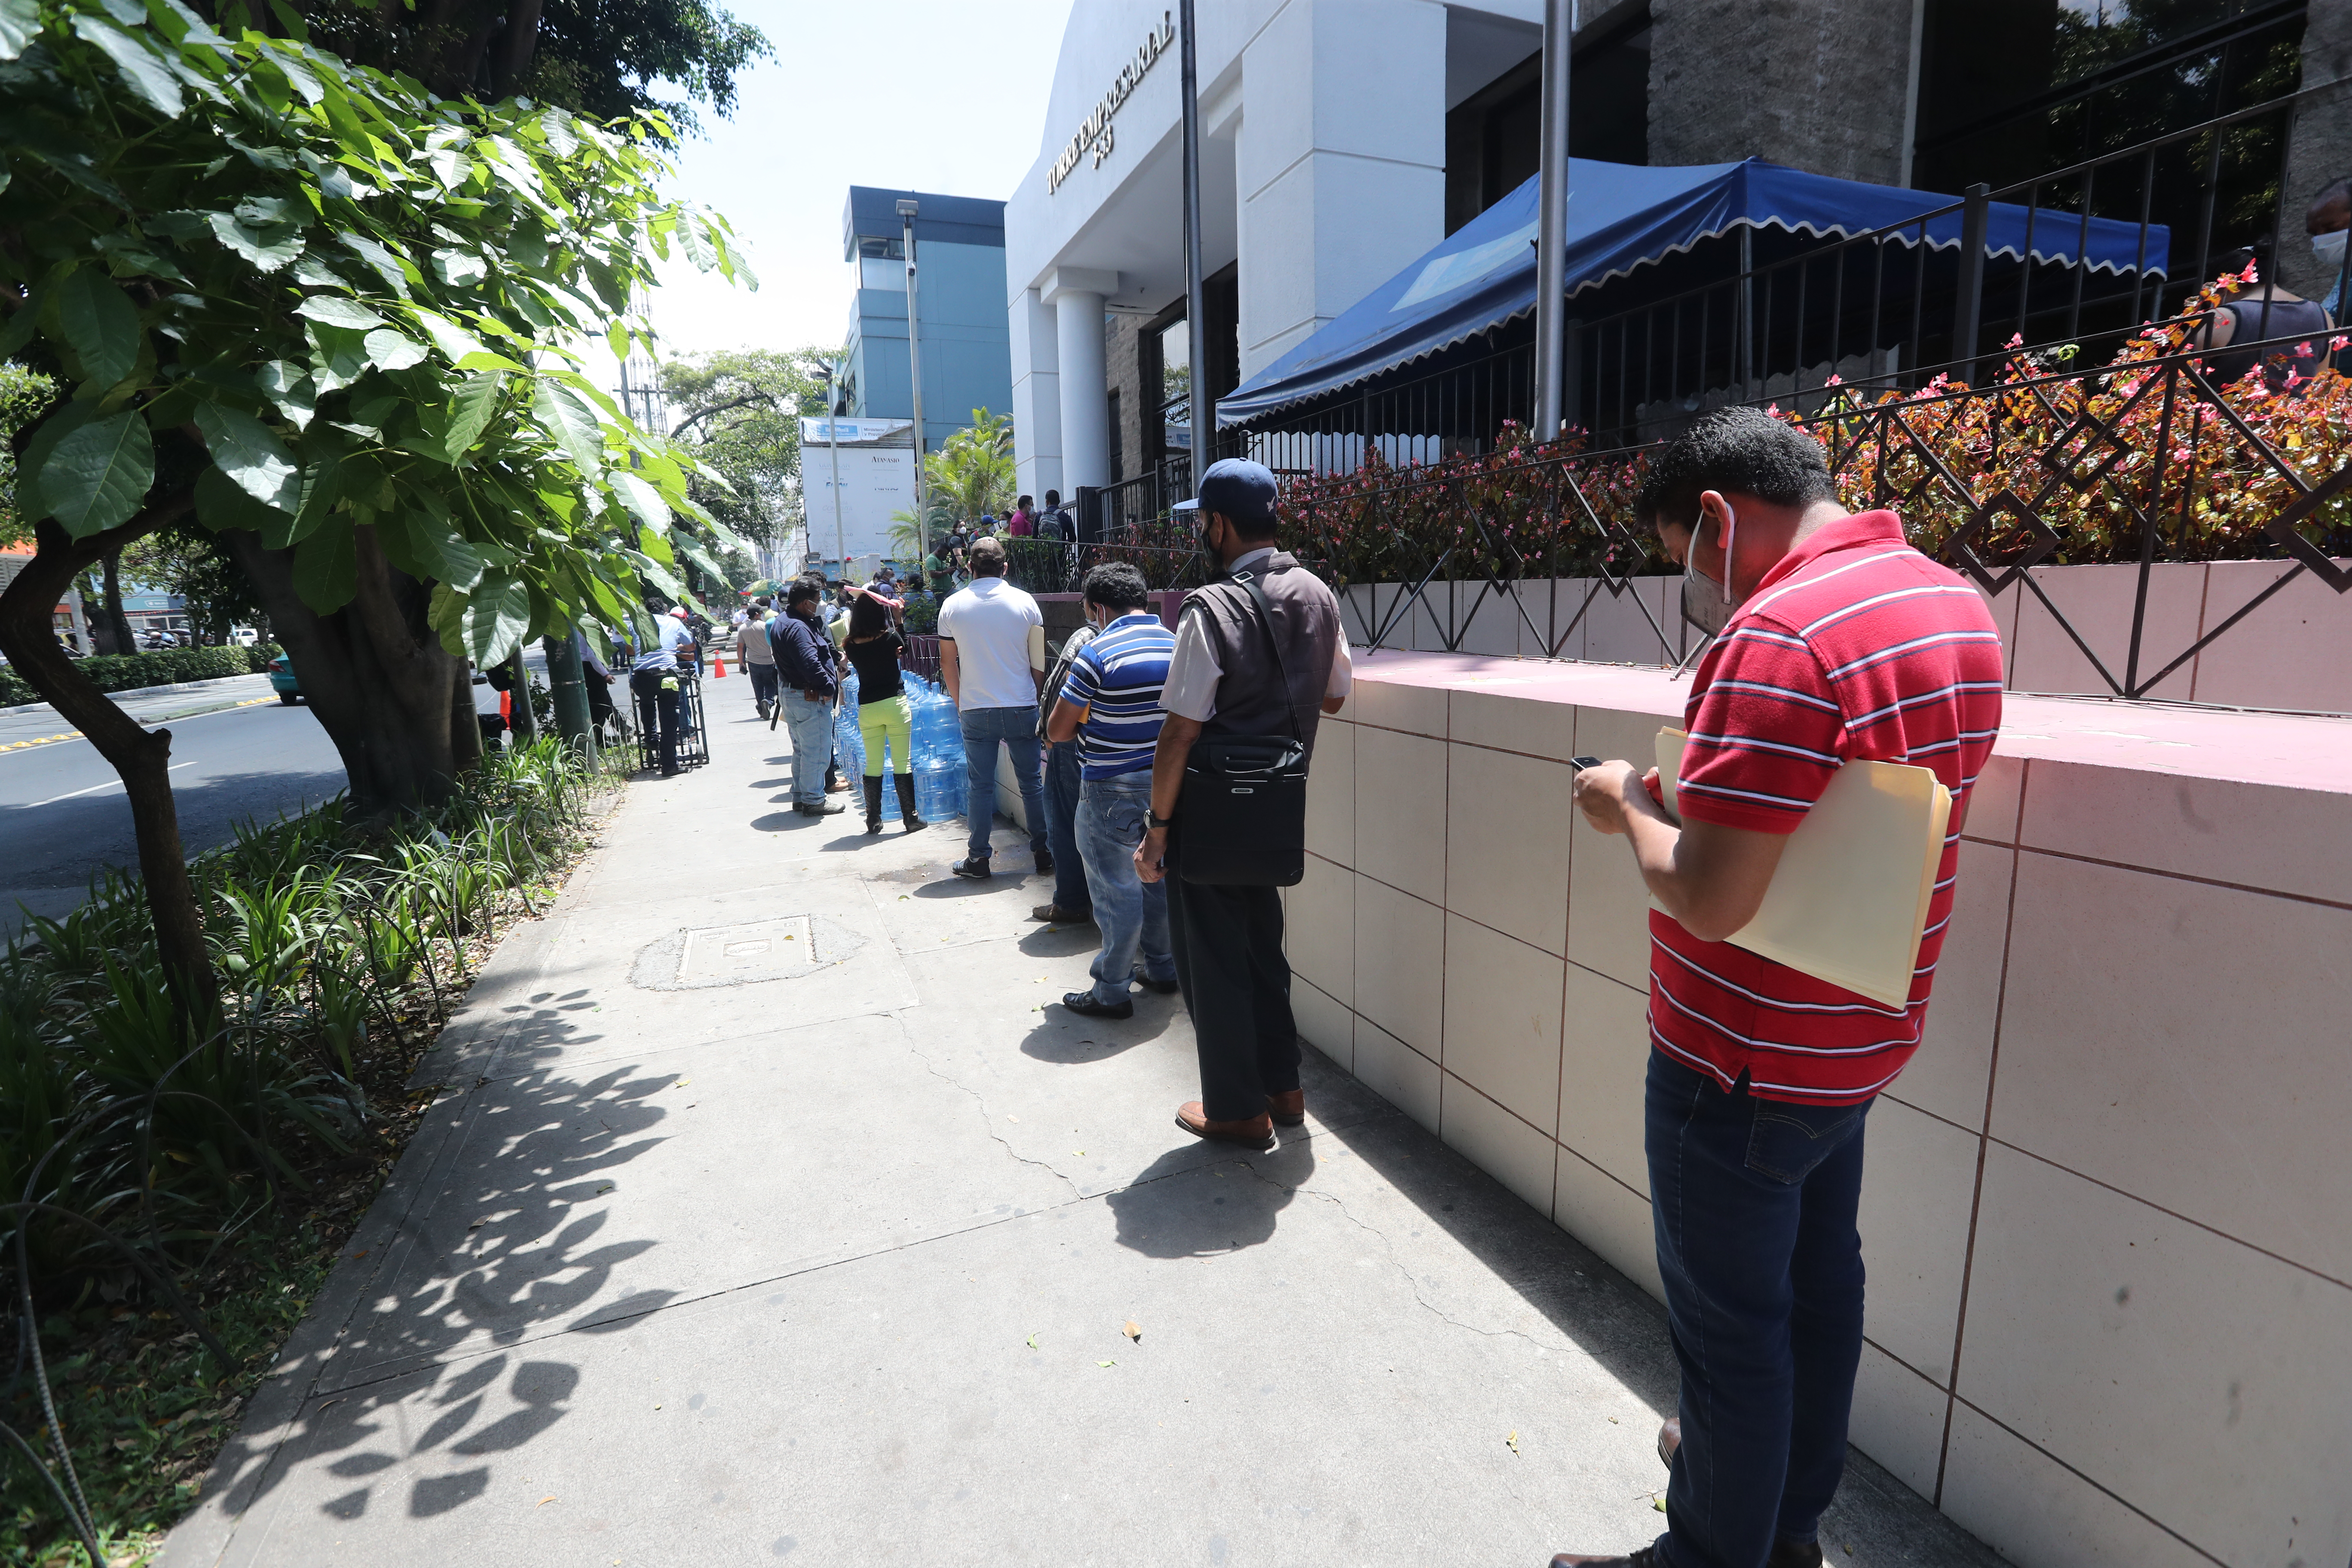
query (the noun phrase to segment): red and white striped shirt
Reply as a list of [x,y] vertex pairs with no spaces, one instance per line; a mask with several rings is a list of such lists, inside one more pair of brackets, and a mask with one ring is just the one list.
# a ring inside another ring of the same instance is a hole
[[1858,1103],[1890,1084],[1916,1048],[1953,897],[1959,836],[1969,794],[1999,732],[2003,660],[1997,630],[1980,597],[1958,575],[1909,546],[1893,511],[1876,510],[1843,519],[1808,538],[1774,566],[1700,664],[1687,710],[1678,804],[1684,817],[1769,833],[1792,833],[1843,763],[1858,759],[1928,766],[1954,795],[1950,825],[1906,1008],[1895,1010],[1736,946],[1696,940],[1669,915],[1653,910],[1650,1027],[1657,1048],[1731,1088],[1744,1072],[1759,1098],[1822,1103]]

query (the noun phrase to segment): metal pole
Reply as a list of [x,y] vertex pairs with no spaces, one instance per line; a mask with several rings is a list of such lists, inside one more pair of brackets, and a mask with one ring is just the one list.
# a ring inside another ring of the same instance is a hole
[[[1966,186],[1952,353],[1960,379],[1973,386],[1977,378],[1977,346],[1981,323],[1985,255],[1989,226],[1990,185],[1980,182]],[[2030,268],[2030,256],[2022,265]]]
[[829,391],[827,426],[829,460],[831,467],[833,500],[836,526],[836,544],[841,581],[846,584],[848,574],[842,499],[839,484],[837,448],[837,422],[844,399],[841,391],[841,378],[845,373],[845,362],[836,363],[835,374]]
[[1538,258],[1535,439],[1547,442],[1558,437],[1562,423],[1566,224],[1570,190],[1569,138],[1570,51],[1574,22],[1574,0],[1547,0],[1542,55]]
[[927,448],[919,348],[916,237],[914,225],[919,205],[915,199],[900,198],[896,205],[902,222],[902,241],[906,275],[915,462],[915,510],[919,554],[929,554],[924,459]]
[[1202,254],[1196,32],[1193,0],[1180,0],[1180,69],[1181,113],[1182,193],[1190,389],[1192,493],[1197,495],[1209,459],[1210,441],[1213,432],[1213,415],[1206,392],[1207,346]]

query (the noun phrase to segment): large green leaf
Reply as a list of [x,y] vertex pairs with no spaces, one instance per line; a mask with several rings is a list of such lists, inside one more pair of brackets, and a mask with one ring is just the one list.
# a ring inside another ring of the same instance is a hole
[[616,470],[611,476],[611,486],[625,506],[646,529],[658,534],[667,532],[671,521],[670,510],[657,489],[634,472]]
[[60,440],[99,416],[98,405],[88,402],[74,402],[65,405],[36,428],[17,461],[14,501],[18,513],[27,523],[50,516],[51,508],[42,493],[38,477]]
[[110,389],[130,374],[138,359],[142,337],[137,310],[100,267],[83,266],[68,275],[58,286],[56,302],[60,327],[79,360],[89,381],[100,389]]
[[231,214],[215,212],[205,215],[211,230],[221,244],[266,273],[280,270],[302,254],[305,243],[299,230],[286,226],[258,227],[242,221]]
[[185,105],[180,81],[168,64],[143,37],[134,36],[101,17],[84,13],[72,16],[75,34],[110,56],[123,80],[138,96],[168,119],[177,119]]
[[603,471],[604,447],[602,427],[592,409],[568,387],[551,380],[541,380],[533,392],[532,415],[550,438],[568,455],[583,474],[593,478]]
[[385,371],[398,371],[417,363],[426,358],[428,351],[415,341],[391,328],[382,328],[368,332],[364,340],[367,353],[373,363]]
[[37,0],[0,0],[0,62],[17,58],[41,29],[41,20]]
[[231,479],[257,500],[282,512],[295,512],[301,498],[300,467],[278,436],[254,416],[217,401],[199,405],[194,416],[217,465]]
[[307,427],[315,412],[317,388],[302,365],[283,359],[264,363],[255,374],[255,381],[280,415],[299,430]]
[[487,668],[501,662],[520,647],[530,630],[530,595],[523,582],[502,574],[488,574],[467,596],[460,623],[460,637],[467,656],[477,667]]
[[323,530],[299,542],[294,548],[293,585],[305,605],[320,615],[329,615],[349,604],[356,592],[356,566],[353,531],[346,526]]
[[384,318],[355,300],[334,295],[321,294],[308,297],[296,308],[295,314],[326,326],[362,331],[385,326]]
[[468,375],[459,385],[450,404],[450,423],[445,449],[449,461],[455,466],[481,436],[495,414],[505,380],[504,372],[489,371]]
[[144,418],[137,412],[127,411],[84,424],[59,440],[40,470],[40,493],[51,514],[73,537],[81,538],[123,522],[138,510],[153,481],[153,443]]

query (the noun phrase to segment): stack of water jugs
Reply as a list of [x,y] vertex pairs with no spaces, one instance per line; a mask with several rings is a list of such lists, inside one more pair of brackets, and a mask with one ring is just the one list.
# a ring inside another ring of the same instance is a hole
[[841,675],[840,700],[835,721],[835,742],[841,767],[854,786],[864,767],[864,751],[857,716],[859,702],[859,681],[855,668],[845,668]]
[[928,822],[940,822],[962,814],[966,807],[966,768],[964,746],[954,701],[942,689],[910,672],[902,678],[911,710],[917,814]]

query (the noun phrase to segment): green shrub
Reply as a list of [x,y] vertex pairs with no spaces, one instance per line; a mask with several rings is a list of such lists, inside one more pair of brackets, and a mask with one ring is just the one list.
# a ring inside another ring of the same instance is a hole
[[[188,647],[95,657],[79,661],[77,668],[104,693],[267,672],[269,661],[283,651],[273,644],[248,648],[234,647]],[[38,693],[16,671],[0,667],[0,708],[42,700]]]

